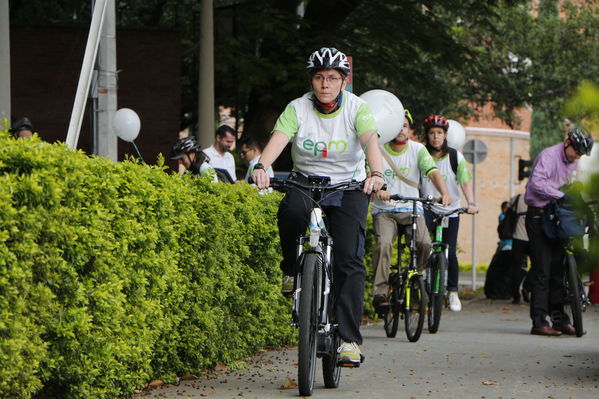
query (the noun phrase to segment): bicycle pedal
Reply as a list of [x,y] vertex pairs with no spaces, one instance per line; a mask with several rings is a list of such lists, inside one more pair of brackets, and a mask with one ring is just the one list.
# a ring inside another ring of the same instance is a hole
[[361,363],[346,361],[340,361],[336,364],[340,367],[355,368],[360,367],[360,365]]

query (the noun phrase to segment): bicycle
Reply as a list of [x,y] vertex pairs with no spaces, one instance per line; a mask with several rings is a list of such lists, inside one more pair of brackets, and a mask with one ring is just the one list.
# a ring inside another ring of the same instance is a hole
[[326,388],[337,388],[340,382],[341,368],[344,364],[338,364],[338,349],[341,343],[334,314],[333,279],[333,241],[327,230],[320,204],[328,195],[340,191],[362,190],[362,183],[354,181],[331,185],[329,176],[309,176],[307,185],[291,179],[271,178],[269,183],[273,189],[283,192],[293,189],[299,189],[303,192],[307,191],[306,195],[312,203],[308,234],[297,237],[297,255],[298,273],[296,274],[292,308],[292,326],[297,327],[299,331],[298,358],[298,388],[301,396],[311,396],[313,392],[316,363],[316,358],[322,358],[323,377]]
[[447,305],[447,294],[446,289],[447,283],[448,261],[448,244],[443,242],[442,238],[443,234],[443,228],[447,227],[449,216],[455,214],[459,215],[467,212],[467,208],[458,208],[457,210],[442,214],[433,214],[434,236],[431,255],[428,262],[429,266],[426,274],[425,283],[427,289],[428,299],[427,321],[429,333],[437,333],[439,326],[443,307]]
[[405,197],[398,195],[392,195],[389,199],[399,201],[412,201],[411,223],[412,235],[409,245],[410,261],[406,267],[402,267],[401,256],[404,244],[399,239],[398,264],[390,266],[391,272],[389,276],[389,288],[387,298],[387,304],[384,315],[384,327],[387,337],[392,338],[396,336],[400,317],[404,319],[406,335],[410,342],[417,342],[423,330],[425,307],[425,285],[422,274],[418,270],[417,266],[416,245],[417,218],[421,217],[417,212],[417,202],[432,203],[432,196],[427,198]]
[[[578,267],[575,255],[574,239],[568,238],[565,243],[564,250],[565,248],[564,264],[565,268],[564,279],[564,311],[569,317],[576,332],[576,336],[580,337],[584,334],[582,314],[591,303],[584,289],[585,284],[590,285],[590,282],[583,282],[578,271]],[[590,227],[587,223],[585,234],[589,234]],[[586,205],[596,204],[597,200],[587,202]],[[593,211],[593,220],[596,220],[596,211]],[[553,321],[558,323],[561,321],[552,318]]]

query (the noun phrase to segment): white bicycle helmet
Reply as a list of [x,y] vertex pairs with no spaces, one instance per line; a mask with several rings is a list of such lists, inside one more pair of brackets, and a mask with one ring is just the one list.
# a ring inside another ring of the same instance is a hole
[[346,77],[349,73],[351,68],[346,55],[335,48],[328,48],[324,47],[319,50],[312,53],[309,58],[306,69],[311,73],[319,70],[334,69],[339,71]]

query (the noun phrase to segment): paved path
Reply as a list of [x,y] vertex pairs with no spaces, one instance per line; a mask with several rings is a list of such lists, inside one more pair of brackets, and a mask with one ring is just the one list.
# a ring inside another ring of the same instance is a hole
[[[584,315],[586,335],[581,338],[571,337],[545,337],[529,335],[530,325],[527,305],[513,305],[508,301],[495,301],[477,299],[465,304],[461,313],[444,312],[439,333],[433,335],[425,331],[417,343],[409,343],[402,329],[394,339],[386,338],[381,322],[363,327],[365,362],[359,369],[344,369],[340,387],[334,390],[324,388],[321,371],[317,369],[317,380],[313,397],[328,398],[419,398],[576,399],[599,399],[599,304],[589,308]],[[298,397],[297,388],[292,386],[297,374],[295,347],[284,350],[262,352],[251,359],[246,370],[224,371],[205,375],[195,380],[183,381],[178,385],[169,385],[139,394],[137,398],[285,398]]]

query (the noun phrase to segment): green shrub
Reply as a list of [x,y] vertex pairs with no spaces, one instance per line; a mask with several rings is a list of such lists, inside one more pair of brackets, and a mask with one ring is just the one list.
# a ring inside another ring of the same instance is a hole
[[109,398],[128,395],[152,378],[170,379],[220,363],[238,362],[262,347],[285,344],[293,340],[293,331],[289,326],[288,303],[279,295],[279,248],[275,221],[279,195],[262,196],[247,185],[212,184],[194,177],[168,175],[162,166],[139,165],[133,162],[116,163],[67,149],[64,145],[42,143],[38,139],[14,140],[4,132],[0,136],[0,398],[27,398],[37,395],[66,398]]

